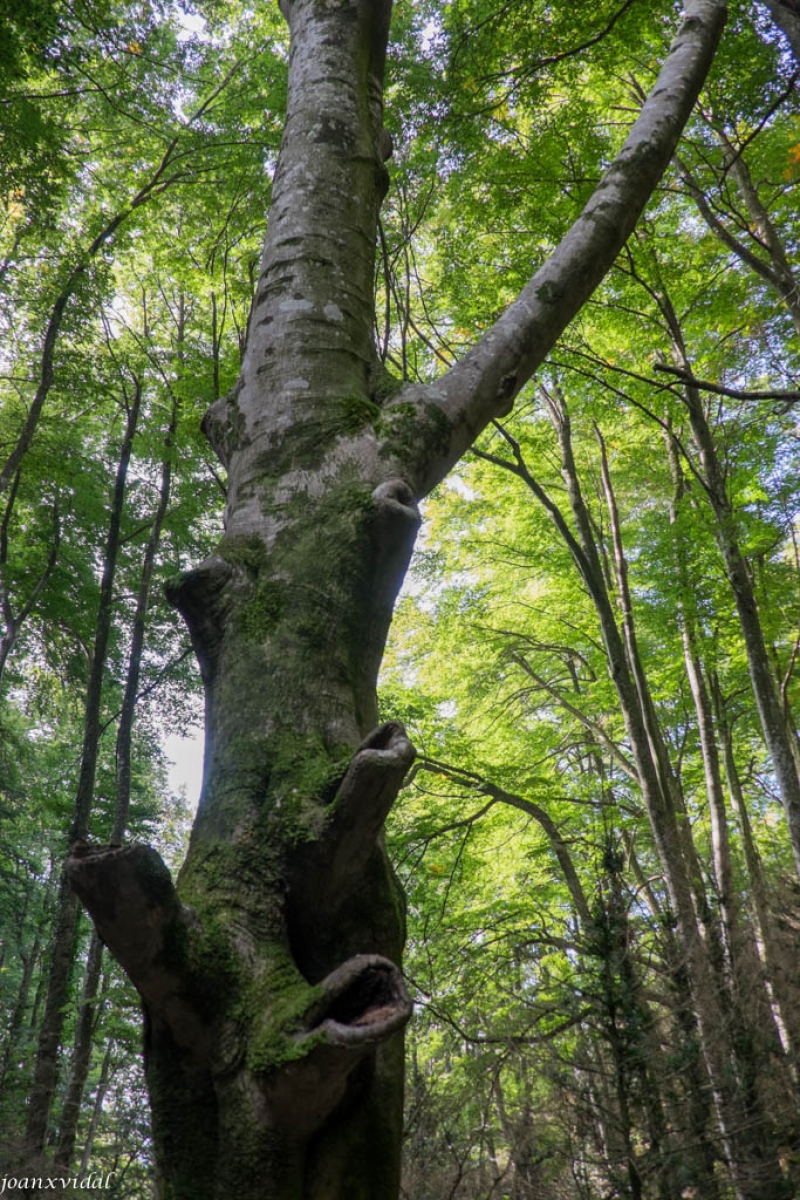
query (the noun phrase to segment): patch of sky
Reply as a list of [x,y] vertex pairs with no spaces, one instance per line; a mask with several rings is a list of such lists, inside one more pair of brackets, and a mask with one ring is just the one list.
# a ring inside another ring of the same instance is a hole
[[187,735],[171,734],[163,739],[162,747],[168,762],[168,782],[170,790],[177,794],[184,793],[188,804],[193,812],[197,809],[202,782],[204,747],[204,733],[201,729],[192,731]]

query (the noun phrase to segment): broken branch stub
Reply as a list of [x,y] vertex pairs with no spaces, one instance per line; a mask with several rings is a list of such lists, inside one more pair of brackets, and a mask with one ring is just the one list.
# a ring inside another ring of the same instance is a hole
[[196,1048],[205,1041],[205,1025],[199,1013],[186,997],[192,993],[179,949],[196,920],[191,911],[180,903],[169,871],[158,853],[149,846],[137,844],[126,846],[90,846],[78,841],[71,850],[65,867],[70,886],[89,912],[99,936],[126,972],[151,1012],[160,1016],[171,1029],[178,1045]]
[[413,762],[416,752],[401,722],[392,721],[384,724],[370,734],[357,750],[329,807],[325,826],[317,840],[297,846],[290,878],[290,899],[306,893],[309,887],[334,904],[357,887],[366,861],[373,852],[387,815]]
[[298,1056],[264,1082],[269,1105],[277,1120],[289,1123],[295,1136],[306,1137],[320,1127],[346,1096],[349,1087],[357,1086],[360,1073],[352,1074],[377,1047],[402,1030],[411,1016],[412,1006],[400,969],[382,955],[356,955],[331,972],[318,986],[320,995],[306,1015],[302,1031],[294,1038]]

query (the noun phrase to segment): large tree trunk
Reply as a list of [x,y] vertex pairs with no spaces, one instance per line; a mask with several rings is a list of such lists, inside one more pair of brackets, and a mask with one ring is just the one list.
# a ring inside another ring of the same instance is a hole
[[[159,868],[147,851],[108,851],[105,863],[164,927],[158,948],[134,946],[126,962],[119,928],[108,939],[140,988],[148,1010],[147,1066],[165,1195],[311,1196],[377,1200],[397,1194],[402,1096],[402,1029],[411,1009],[397,966],[403,943],[403,905],[380,838],[383,821],[414,754],[399,725],[377,726],[375,682],[393,604],[419,524],[416,506],[391,454],[383,456],[371,422],[376,419],[372,342],[374,234],[385,179],[381,81],[390,5],[324,5],[299,1],[287,7],[292,32],[286,132],[273,188],[270,221],[240,384],[208,417],[208,432],[229,468],[226,533],[216,553],[170,592],[189,624],[206,685],[206,768],[203,794],[176,900],[167,877],[155,908],[150,875]],[[102,855],[73,860],[73,878],[90,866],[97,883]]]
[[287,121],[273,188],[269,225],[239,384],[209,412],[205,429],[229,471],[226,532],[216,552],[169,590],[189,625],[207,693],[205,782],[187,859],[175,888],[159,857],[147,847],[74,848],[69,872],[101,935],[137,986],[145,1004],[147,1069],[162,1197],[304,1200],[393,1200],[398,1191],[402,1090],[402,1030],[411,1009],[398,966],[403,942],[403,903],[382,842],[382,824],[415,753],[399,723],[377,724],[376,679],[393,606],[418,529],[417,502],[447,471],[488,421],[505,410],[611,264],[669,160],[713,54],[725,14],[715,0],[693,0],[657,87],[598,191],[553,259],[466,359],[431,388],[388,386],[373,346],[375,240],[390,143],[382,127],[382,78],[391,0],[280,0],[291,31]]

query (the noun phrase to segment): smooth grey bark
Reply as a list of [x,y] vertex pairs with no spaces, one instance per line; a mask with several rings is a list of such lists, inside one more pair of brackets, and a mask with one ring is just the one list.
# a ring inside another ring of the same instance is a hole
[[382,78],[391,7],[389,0],[281,0],[291,35],[286,124],[273,186],[268,228],[239,383],[207,414],[205,429],[228,471],[226,531],[215,553],[168,590],[188,623],[206,691],[206,754],[203,790],[186,863],[175,887],[157,856],[144,847],[75,848],[69,875],[106,941],[141,993],[147,1017],[146,1063],[163,1197],[301,1200],[391,1200],[397,1194],[402,1096],[402,1029],[411,1011],[398,966],[404,935],[402,901],[383,847],[382,824],[415,753],[399,724],[377,724],[376,677],[394,604],[420,522],[416,503],[440,480],[487,422],[505,410],[611,264],[666,167],[711,61],[724,21],[724,4],[693,0],[650,98],[595,196],[550,262],[464,360],[429,388],[388,382],[373,344],[375,232],[390,145],[382,126]]
[[53,1169],[58,1170],[68,1170],[73,1156],[82,1101],[90,1064],[94,1033],[97,996],[103,962],[103,945],[95,931],[90,940],[69,1077],[60,1116],[57,1146],[53,1159]]

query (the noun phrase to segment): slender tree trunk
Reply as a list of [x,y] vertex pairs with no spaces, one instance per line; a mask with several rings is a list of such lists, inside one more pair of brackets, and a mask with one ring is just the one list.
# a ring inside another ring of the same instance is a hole
[[[736,1057],[727,1009],[720,992],[720,977],[708,943],[700,921],[708,921],[701,873],[684,815],[682,803],[659,730],[633,635],[629,598],[623,589],[623,623],[631,628],[626,641],[620,635],[608,593],[588,511],[582,494],[572,448],[570,420],[563,398],[549,400],[562,454],[562,471],[578,536],[571,532],[562,514],[526,469],[518,444],[506,433],[516,461],[492,459],[520,476],[548,511],[569,548],[596,608],[608,659],[609,672],[616,689],[653,834],[665,874],[699,1026],[700,1037],[726,1156],[730,1165],[737,1200],[764,1200],[767,1195],[777,1200],[789,1194],[763,1114],[753,1121],[730,1069]],[[624,590],[624,572],[619,575]]]
[[[76,258],[66,272],[63,284],[50,309],[42,343],[41,354],[36,373],[36,389],[29,406],[26,418],[15,443],[0,471],[0,494],[10,486],[35,434],[56,375],[56,349],[68,307],[94,259],[110,243],[121,226],[127,222],[136,211],[162,193],[179,180],[185,178],[185,164],[176,167],[176,159],[184,156],[179,154],[180,137],[176,136],[168,143],[160,161],[147,179],[115,214],[107,219],[99,232]],[[184,128],[190,127],[201,118],[211,102],[218,96],[220,88],[216,87],[210,97],[185,121]]]
[[[127,828],[130,801],[132,736],[154,565],[169,501],[172,470],[172,448],[178,413],[177,400],[173,399],[169,425],[165,436],[159,497],[145,550],[133,619],[127,672],[116,740],[116,791],[114,817],[110,839],[111,843],[121,843]],[[95,931],[91,940],[68,1085],[61,1115],[58,1144],[53,1167],[65,1170],[69,1167],[74,1148],[83,1095],[89,1070],[95,1019],[96,997],[102,964],[102,945]],[[178,332],[179,348],[183,341],[183,307]]]
[[[714,925],[709,918],[699,863],[695,851],[677,778],[673,774],[637,646],[621,529],[602,437],[597,430],[601,451],[601,473],[609,512],[628,666],[635,684],[643,726],[647,731],[650,759],[663,799],[654,804],[652,786],[646,775],[648,764],[643,745],[634,755],[644,768],[642,787],[657,842],[673,851],[668,831],[669,816],[674,813],[682,844],[682,856],[672,854],[663,860],[681,934],[692,944],[694,953],[687,954],[690,980],[697,1008],[703,1047],[717,1101],[717,1110],[723,1137],[738,1159],[730,1161],[735,1185],[742,1196],[771,1190],[775,1196],[788,1195],[788,1185],[783,1178],[777,1154],[773,1152],[774,1136],[757,1092],[752,1044],[733,994],[725,995],[715,953]],[[596,561],[588,515],[582,499],[572,450],[568,415],[563,402],[554,412],[562,450],[563,467],[581,545],[588,562]],[[710,782],[715,789],[718,863],[729,888],[728,916],[732,918],[731,935],[736,938],[738,927],[731,881],[731,869],[718,760],[715,776]],[[598,609],[612,668],[620,654],[611,652],[616,636],[605,605]],[[691,886],[710,952],[696,942],[696,919],[683,897],[687,886]],[[629,705],[621,671],[614,677],[624,709]],[[636,738],[636,713],[626,711],[626,722],[631,739]],[[747,1136],[744,1129],[760,1129],[763,1141]],[[738,1081],[730,1079],[730,1066],[738,1067]],[[719,1023],[730,1023],[730,1031],[724,1031]],[[710,708],[706,703],[704,714],[710,718]]]
[[53,1161],[53,1169],[66,1171],[70,1165],[74,1149],[84,1089],[89,1070],[94,1035],[97,994],[102,969],[103,945],[94,931],[90,942],[75,1038],[69,1079],[61,1112],[57,1146]]
[[[779,233],[773,222],[753,180],[747,163],[741,153],[731,143],[723,131],[718,129],[717,136],[723,147],[726,172],[733,178],[743,200],[750,221],[767,251],[776,282],[777,289],[791,317],[796,333],[800,335],[800,288]],[[796,17],[800,24],[800,8]]]
[[97,1132],[100,1121],[110,1076],[114,1045],[114,1041],[109,1041],[103,1059],[90,1120],[85,1139],[78,1171],[79,1176],[85,1176],[91,1161]]
[[[69,834],[70,843],[86,837],[94,787],[100,731],[100,712],[102,689],[112,617],[112,601],[127,476],[141,402],[141,389],[137,381],[132,404],[128,410],[125,431],[117,468],[105,549],[94,644],[85,704],[84,733],[78,785]],[[28,1110],[26,1130],[26,1151],[32,1161],[37,1163],[43,1151],[58,1074],[58,1061],[70,980],[73,968],[78,924],[77,899],[64,872],[59,885],[54,934],[43,1017],[38,1043],[32,1090]]]
[[57,898],[56,915],[42,1017],[38,1038],[33,1082],[27,1113],[24,1158],[34,1169],[40,1165],[44,1150],[51,1107],[57,1084],[64,1014],[73,966],[79,914],[77,899],[71,890],[66,878],[62,873]]
[[613,1065],[617,1126],[624,1156],[619,1166],[624,1171],[625,1183],[621,1189],[622,1194],[632,1200],[643,1200],[643,1184],[638,1157],[634,1148],[634,1124],[632,1106],[632,1070],[636,1052],[630,1043],[631,1031],[628,1020],[635,1003],[635,996],[630,990],[631,978],[625,979],[629,947],[625,936],[626,926],[619,904],[620,898],[618,883],[612,874],[609,894],[596,916],[592,940],[596,952],[601,978],[601,1018]]
[[150,602],[152,576],[164,522],[168,507],[171,487],[173,443],[178,414],[178,400],[173,399],[169,426],[165,436],[158,504],[153,519],[143,559],[133,619],[127,671],[116,741],[116,791],[114,817],[110,839],[110,843],[121,843],[127,829],[130,803],[132,736],[146,632],[146,623]]
[[[788,1106],[775,1104],[774,1095],[796,1097],[796,1075],[788,1043],[784,1045],[776,1018],[773,989],[750,922],[744,923],[735,889],[724,790],[711,699],[697,651],[695,626],[688,604],[681,607],[685,662],[697,718],[711,819],[714,866],[728,954],[728,981],[740,1087],[751,1118],[759,1121],[764,1106],[770,1111],[779,1141],[797,1146],[800,1132],[796,1118],[786,1114],[797,1110],[790,1098]],[[669,450],[677,504],[684,493],[677,447],[670,438]],[[752,877],[745,894],[750,898],[756,931],[760,926],[757,898],[758,884]],[[688,595],[685,564],[680,546],[676,547],[677,567],[684,594]],[[744,854],[748,867],[753,865],[747,847]]]
[[752,902],[752,914],[759,952],[772,993],[772,999],[778,1015],[780,1029],[792,1067],[795,1090],[800,1080],[800,1016],[787,973],[783,955],[777,941],[774,920],[769,903],[767,886],[735,760],[732,727],[720,689],[718,680],[712,680],[717,718],[717,725],[721,733],[724,768],[729,792],[738,823]]
[[31,946],[27,951],[20,951],[23,968],[17,995],[6,1030],[2,1058],[0,1062],[0,1097],[6,1096],[11,1088],[10,1078],[11,1074],[10,1067],[12,1057],[18,1053],[18,1039],[23,1027],[25,1015],[28,1005],[33,975],[40,958],[42,941],[41,930],[38,930]]
[[701,216],[715,236],[742,262],[770,286],[780,297],[790,315],[796,331],[800,333],[800,297],[794,273],[779,236],[753,185],[747,166],[724,138],[722,143],[726,148],[726,158],[743,194],[750,218],[762,234],[768,255],[768,259],[757,253],[744,241],[733,233],[720,217],[687,164],[678,157],[676,161],[681,177]]
[[[784,808],[797,871],[800,876],[800,781],[790,740],[797,733],[788,731],[770,663],[752,583],[738,540],[736,519],[727,492],[724,474],[705,413],[701,396],[696,387],[686,383],[683,388],[684,401],[701,464],[708,498],[715,517],[715,535],[735,601],[748,661],[749,673],[765,743],[773,765]],[[672,337],[678,364],[692,377],[691,366],[677,316],[666,292],[662,288],[659,303]]]
[[[626,852],[640,891],[646,897],[651,913],[661,928],[662,956],[666,965],[673,998],[670,1002],[678,1032],[678,1042],[683,1047],[681,1076],[686,1083],[680,1106],[663,1101],[669,1108],[671,1128],[681,1129],[686,1126],[689,1132],[688,1145],[685,1138],[678,1151],[679,1159],[687,1162],[687,1176],[704,1200],[718,1200],[719,1190],[715,1169],[718,1156],[712,1132],[714,1120],[708,1076],[702,1056],[692,998],[687,979],[683,955],[674,935],[670,918],[658,901],[636,855],[632,839],[626,838]],[[648,1073],[652,1072],[651,1086],[659,1088],[659,1077],[655,1065],[662,1056],[652,1052],[648,1055]]]

